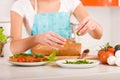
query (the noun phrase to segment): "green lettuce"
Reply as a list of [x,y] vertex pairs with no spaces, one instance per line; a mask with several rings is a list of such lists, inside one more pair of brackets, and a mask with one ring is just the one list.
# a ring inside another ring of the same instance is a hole
[[53,51],[48,57],[48,61],[55,61],[56,59],[55,58],[58,52],[58,50],[53,50]]
[[0,27],[0,43],[8,41],[7,40],[7,36],[3,33],[4,31],[3,27]]

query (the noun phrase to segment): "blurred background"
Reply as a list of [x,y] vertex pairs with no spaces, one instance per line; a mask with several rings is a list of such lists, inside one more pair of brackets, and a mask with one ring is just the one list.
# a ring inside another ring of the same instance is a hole
[[[76,38],[77,41],[82,43],[82,49],[88,48],[91,49],[91,52],[93,55],[98,48],[99,50],[99,46],[103,45],[108,42],[110,42],[110,44],[115,45],[116,43],[120,43],[120,34],[119,36],[120,32],[120,0],[81,0],[85,6],[87,10],[91,17],[92,17],[98,22],[102,25],[104,32],[103,31],[103,36],[101,40],[96,40],[92,38],[87,34],[85,36],[81,36]],[[0,6],[1,4],[0,11],[0,26],[4,27],[5,31],[6,36],[7,35],[10,35],[10,9],[12,5],[16,0],[0,0]],[[78,24],[77,20],[73,17],[71,17],[71,22],[75,24]],[[27,35],[24,31],[24,36],[26,37]]]

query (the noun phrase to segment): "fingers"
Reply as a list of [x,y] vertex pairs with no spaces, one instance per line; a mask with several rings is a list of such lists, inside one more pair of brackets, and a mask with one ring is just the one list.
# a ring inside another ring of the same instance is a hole
[[61,42],[66,42],[66,39],[57,34],[56,34],[52,32],[49,33],[54,37],[55,40],[55,37],[58,42],[60,41]]
[[92,24],[88,21],[90,20],[87,20],[83,22],[84,23],[81,23],[85,25],[80,25],[80,27],[78,29],[77,33],[82,36],[82,35],[86,34],[89,28],[89,25]]
[[46,45],[47,46],[54,50],[55,49],[56,50],[60,49],[58,48],[54,46],[53,47],[53,43],[52,45],[49,41]]
[[94,30],[96,28],[97,24],[95,25],[91,24],[89,28],[89,30]]
[[80,25],[79,26],[75,31],[76,32],[80,32],[81,29],[88,23],[89,19],[89,17],[88,17],[84,19],[83,19]]
[[78,33],[78,35],[84,35],[90,30],[94,30],[96,28],[97,24],[92,18],[88,17],[86,18],[81,22],[80,26],[76,29],[76,33]]
[[41,44],[49,47],[54,50],[54,49],[57,50],[58,50],[58,47],[56,46],[60,46],[58,44],[52,41],[47,38],[46,38],[42,40],[41,39],[40,44]]
[[56,43],[54,44],[64,45],[66,43],[60,40],[55,37],[50,37],[49,39],[50,41]]
[[59,44],[59,43],[49,39],[47,42],[48,42],[50,46],[52,46],[59,47],[57,46],[63,47],[64,44]]
[[64,45],[66,41],[66,39],[57,34],[56,34],[52,32],[50,32],[51,37],[49,39],[54,42],[58,44]]
[[83,29],[82,29],[78,32],[81,36],[86,34],[88,31],[88,26],[86,24]]
[[41,43],[44,45],[45,45],[53,49],[58,49],[58,47],[63,47],[66,41],[66,39],[57,34],[56,34],[53,32],[49,32],[42,34],[41,38],[39,39],[41,39],[40,42]]

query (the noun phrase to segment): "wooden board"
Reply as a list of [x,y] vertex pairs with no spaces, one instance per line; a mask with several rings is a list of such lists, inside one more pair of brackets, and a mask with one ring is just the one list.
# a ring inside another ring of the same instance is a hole
[[[78,59],[80,57],[78,56],[57,56],[58,61],[59,60],[64,59]],[[87,55],[87,56],[83,58],[85,59],[98,59],[98,56],[96,55]]]

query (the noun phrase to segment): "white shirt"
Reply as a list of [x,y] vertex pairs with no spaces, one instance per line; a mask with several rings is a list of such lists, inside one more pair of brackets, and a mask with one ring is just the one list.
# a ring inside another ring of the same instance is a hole
[[[26,28],[28,33],[29,33],[30,35],[31,31],[33,25],[34,19],[34,15],[35,17],[36,12],[33,8],[33,6],[31,4],[30,0],[17,0],[13,5],[11,11],[15,11],[17,13],[21,16],[26,18],[28,22],[29,26],[29,28]],[[58,12],[66,12],[71,15],[79,4],[81,3],[80,0],[60,0],[61,3],[60,8]]]

